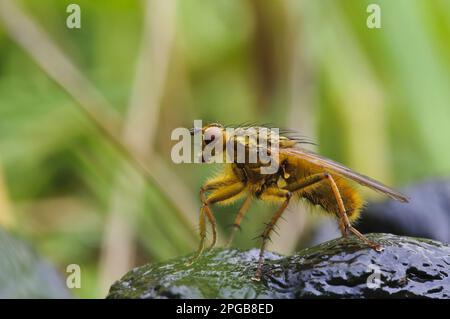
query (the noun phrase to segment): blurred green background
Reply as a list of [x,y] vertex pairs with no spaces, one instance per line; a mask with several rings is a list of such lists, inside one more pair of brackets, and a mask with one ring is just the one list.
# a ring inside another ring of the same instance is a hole
[[[82,287],[71,291],[75,297],[104,297],[111,283],[133,267],[147,262],[160,261],[193,251],[197,245],[198,188],[217,168],[210,165],[172,164],[170,132],[177,127],[191,127],[194,119],[232,124],[254,121],[295,129],[317,142],[316,150],[365,174],[397,187],[450,173],[450,0],[340,0],[297,0],[275,1],[249,0],[166,0],[162,1],[82,0],[0,1],[0,226],[24,238],[45,258],[55,264],[65,279],[67,264],[79,264],[82,271]],[[270,249],[288,254],[300,246],[315,222],[314,214],[305,214],[302,205],[292,205]],[[235,243],[236,247],[247,248],[259,245],[254,239],[273,208],[257,203],[251,210]],[[222,244],[228,232],[237,207],[216,207]],[[75,2],[81,6],[81,29],[66,28],[66,6]],[[369,29],[366,25],[367,7],[371,2],[381,6],[381,29]],[[149,171],[149,179],[115,142],[111,142],[110,134],[122,139],[132,153]]]

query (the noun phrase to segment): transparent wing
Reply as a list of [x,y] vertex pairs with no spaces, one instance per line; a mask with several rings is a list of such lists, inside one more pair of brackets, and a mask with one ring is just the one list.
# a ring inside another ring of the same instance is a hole
[[325,169],[325,170],[333,172],[339,175],[352,180],[360,184],[385,194],[392,198],[401,202],[408,202],[408,197],[369,177],[355,172],[341,164],[312,152],[311,151],[299,148],[297,149],[289,148],[287,149],[280,149],[280,153],[284,152],[293,156],[299,157],[317,166]]

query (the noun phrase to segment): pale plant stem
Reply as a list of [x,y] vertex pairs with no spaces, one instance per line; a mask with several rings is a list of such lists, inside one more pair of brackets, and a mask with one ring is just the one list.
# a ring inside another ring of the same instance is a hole
[[112,106],[94,86],[64,54],[51,40],[32,18],[17,7],[14,1],[8,0],[0,0],[0,22],[4,23],[5,29],[11,38],[20,45],[49,76],[59,85],[77,102],[77,106],[85,113],[92,122],[143,177],[166,202],[177,215],[187,228],[196,224],[196,214],[186,210],[178,201],[173,201],[174,195],[162,191],[163,187],[159,181],[164,180],[165,176],[158,176],[158,172],[149,169],[144,159],[130,149],[118,134],[121,126],[121,119]]
[[2,171],[1,161],[0,164],[0,225],[4,228],[9,229],[13,227],[14,225],[14,219],[12,214],[12,210],[8,195],[7,188]]
[[[152,144],[145,141],[152,141],[158,117],[157,108],[162,93],[165,80],[168,55],[168,43],[157,43],[164,45],[160,48],[156,45],[143,49],[145,54],[149,53],[157,59],[158,63],[146,61],[145,57],[141,54],[137,74],[130,106],[130,113],[124,128],[123,136],[119,136],[122,121],[120,116],[106,99],[58,47],[34,20],[26,13],[18,7],[15,1],[7,0],[0,0],[0,20],[11,39],[21,46],[49,77],[59,85],[76,101],[78,106],[92,122],[145,179],[168,204],[188,230],[193,229],[197,221],[197,215],[189,195],[189,191],[181,185],[180,181],[165,167],[163,162],[157,159],[161,169],[157,171],[148,169],[148,160],[149,148]],[[168,12],[173,9],[174,2],[170,1],[165,2],[153,1],[152,6],[155,10],[159,6]],[[184,193],[182,197],[186,202],[179,201],[180,196],[173,194],[173,188],[169,189],[166,185],[172,182],[177,182],[177,190]],[[158,73],[151,76],[155,83],[145,83],[146,76],[145,72],[154,72]],[[173,25],[167,30],[164,41],[171,41]],[[121,230],[123,237],[131,237],[125,225]],[[125,260],[132,260],[132,251],[124,252]],[[153,34],[149,36],[155,38],[160,30],[152,26]],[[112,222],[112,229],[117,229],[119,223],[117,220]],[[135,125],[139,126],[141,130],[132,130]],[[149,71],[149,66],[155,67],[160,61],[160,65]],[[143,107],[149,97],[148,108]],[[120,205],[112,203],[112,208]],[[153,90],[148,89],[153,84]],[[166,21],[159,21],[165,25]],[[129,261],[122,263],[128,265]]]
[[[123,140],[133,151],[149,162],[153,144],[157,120],[159,113],[161,99],[167,74],[174,32],[174,2],[170,0],[165,2],[145,1],[144,26],[141,39],[140,51],[136,67],[134,83],[129,105],[129,109],[123,129]],[[99,268],[100,278],[100,288],[102,293],[106,293],[109,286],[134,265],[133,242],[133,233],[125,215],[134,213],[129,210],[137,209],[136,203],[141,203],[144,189],[137,179],[127,179],[128,173],[126,167],[119,167],[116,180],[116,184],[112,191],[110,199],[110,211],[106,222]],[[132,196],[123,196],[123,187],[133,187],[134,191]]]

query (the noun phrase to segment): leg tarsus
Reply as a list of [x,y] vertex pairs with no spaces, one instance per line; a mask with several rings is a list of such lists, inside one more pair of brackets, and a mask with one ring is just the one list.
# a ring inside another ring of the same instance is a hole
[[233,224],[231,233],[229,239],[228,239],[226,247],[230,247],[238,230],[242,230],[241,229],[240,225],[243,218],[247,212],[253,199],[252,195],[250,194],[249,194],[244,201],[237,214]]
[[199,244],[199,249],[198,247],[197,251],[194,256],[190,258],[187,262],[188,267],[189,266],[193,264],[202,254],[204,249],[204,244],[205,238],[202,237]]
[[331,174],[327,173],[326,172],[325,176],[329,181],[336,199],[338,205],[338,209],[340,220],[339,222],[341,229],[342,234],[344,238],[347,238],[348,231],[349,231],[358,238],[365,243],[370,247],[377,251],[382,251],[382,246],[369,240],[362,234],[350,224],[342,198],[342,197],[334,179]]
[[267,242],[270,238],[270,233],[272,232],[275,225],[287,207],[292,196],[291,192],[287,191],[283,191],[276,196],[278,196],[286,198],[283,203],[274,215],[271,220],[266,226],[261,236],[262,238],[262,242],[259,255],[259,258],[256,271],[254,277],[252,277],[252,281],[260,281],[262,277],[262,268],[264,261],[264,255],[265,249]]
[[241,230],[241,229],[240,225],[236,224],[232,224],[231,227],[232,229],[228,240],[225,247],[227,248],[231,247],[232,243],[233,242],[237,232]]
[[213,236],[212,241],[209,247],[208,246],[208,250],[213,249],[217,241],[217,236],[216,221],[214,217],[207,204],[206,204],[205,208],[205,212],[212,229],[212,234]]
[[196,261],[201,255],[203,251],[204,247],[204,243],[206,238],[206,229],[205,218],[204,207],[201,208],[201,209],[199,221],[200,237],[199,247],[198,247],[197,251],[193,257],[186,263],[190,265]]
[[342,220],[339,220],[339,226],[341,234],[344,239],[347,239],[348,237],[348,227],[344,224]]
[[362,241],[364,242],[370,247],[376,251],[380,252],[384,250],[382,246],[381,245],[369,240],[369,239],[357,230],[357,229],[350,225],[348,228],[350,232]]

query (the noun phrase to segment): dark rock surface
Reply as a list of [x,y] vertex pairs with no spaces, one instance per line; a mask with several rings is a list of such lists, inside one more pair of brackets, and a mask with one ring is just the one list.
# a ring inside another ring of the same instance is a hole
[[187,267],[186,262],[189,256],[158,264],[149,264],[136,268],[128,273],[111,287],[108,298],[331,298],[377,298],[381,297],[410,298],[424,297],[433,298],[450,298],[450,247],[437,241],[384,234],[369,234],[369,238],[382,244],[385,248],[383,252],[376,252],[366,247],[354,238],[333,240],[311,248],[305,249],[292,256],[284,257],[267,252],[267,261],[264,270],[265,275],[261,282],[251,281],[256,265],[258,251],[254,249],[247,251],[217,249],[205,254],[193,265]]
[[[355,225],[358,230],[364,233],[389,233],[404,236],[421,237],[433,239],[446,243],[450,243],[450,180],[432,180],[410,186],[402,190],[410,199],[410,203],[403,203],[392,200],[388,200],[381,202],[370,202],[361,214],[361,218]],[[304,244],[308,246],[316,245],[325,241],[340,237],[340,233],[335,220],[329,219],[325,219],[315,231],[310,241]]]
[[429,238],[441,241],[441,242],[450,243],[450,181],[444,180],[435,180],[422,183],[408,187],[404,191],[410,198],[410,202],[406,204],[395,201],[387,201],[379,203],[371,203],[363,213],[363,217],[357,226],[360,231],[365,232],[385,232],[400,235]]
[[21,239],[9,233],[4,230],[0,229],[0,299],[13,298],[70,298],[71,296],[64,282],[56,270],[33,250]]

